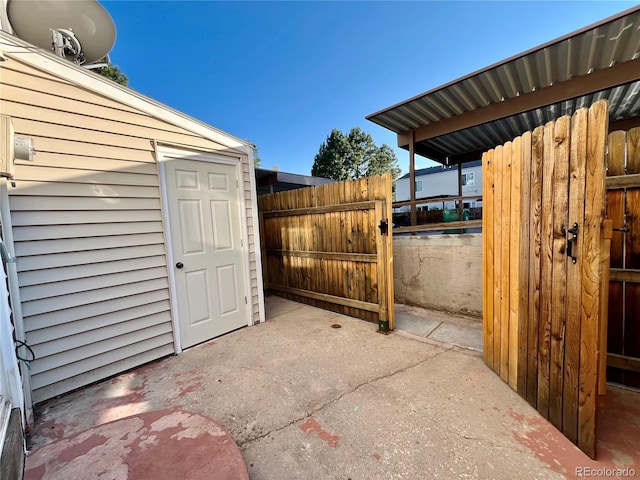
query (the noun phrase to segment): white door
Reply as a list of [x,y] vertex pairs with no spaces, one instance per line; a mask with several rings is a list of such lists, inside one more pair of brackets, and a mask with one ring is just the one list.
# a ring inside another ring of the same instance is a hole
[[247,325],[247,311],[244,274],[239,193],[237,182],[237,167],[233,165],[185,159],[166,158],[165,163],[170,225],[181,343],[183,349]]

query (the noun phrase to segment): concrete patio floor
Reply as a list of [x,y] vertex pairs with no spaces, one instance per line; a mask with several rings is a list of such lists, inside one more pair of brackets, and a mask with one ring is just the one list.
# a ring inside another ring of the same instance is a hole
[[[611,387],[599,424],[598,462],[585,456],[484,365],[480,352],[436,341],[431,332],[376,334],[376,325],[275,297],[267,297],[267,323],[237,331],[165,359],[39,405],[26,464],[26,479],[147,478],[151,479],[246,478],[247,471],[251,479],[425,479],[429,478],[532,479],[576,478],[576,468],[630,468],[640,475],[640,393]],[[220,470],[231,462],[239,468],[230,437],[236,442],[248,469]],[[222,456],[227,462],[215,463]]]

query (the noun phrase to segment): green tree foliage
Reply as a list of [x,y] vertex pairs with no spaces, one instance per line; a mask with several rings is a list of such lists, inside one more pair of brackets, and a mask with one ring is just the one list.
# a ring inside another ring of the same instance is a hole
[[[110,79],[121,85],[126,86],[128,85],[128,77],[115,65],[109,64],[106,66],[95,69],[97,73]],[[98,63],[106,62],[106,59],[102,59]]]
[[249,139],[245,139],[245,143],[246,142],[252,146],[253,152],[253,157],[254,167],[257,167],[256,168],[260,167],[261,161],[260,153],[259,152],[259,148]]
[[363,131],[359,127],[355,127],[347,135],[334,128],[315,156],[311,175],[338,180],[349,180],[391,172],[394,182],[401,172],[397,162],[397,158],[394,152],[388,145],[384,144],[380,147],[376,146],[371,136]]

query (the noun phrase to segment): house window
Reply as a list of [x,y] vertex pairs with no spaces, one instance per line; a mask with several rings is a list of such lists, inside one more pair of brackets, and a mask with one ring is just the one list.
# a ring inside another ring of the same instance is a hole
[[474,172],[470,172],[468,173],[462,174],[462,186],[474,186],[475,184],[474,176]]
[[421,180],[416,180],[415,183],[415,191],[416,193],[424,191],[423,190],[423,181]]

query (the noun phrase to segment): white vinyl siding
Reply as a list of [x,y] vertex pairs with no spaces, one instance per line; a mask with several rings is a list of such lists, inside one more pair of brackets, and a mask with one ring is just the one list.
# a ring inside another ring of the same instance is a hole
[[[33,138],[36,153],[33,162],[17,161],[15,187],[9,187],[10,203],[23,319],[27,343],[33,348],[37,358],[30,366],[33,401],[38,402],[175,352],[170,310],[165,235],[163,227],[158,169],[155,156],[154,141],[205,151],[224,151],[226,147],[122,103],[90,91],[11,58],[0,64],[0,111],[11,118],[17,135]],[[253,319],[259,321],[260,302],[257,290],[256,251],[252,205],[255,199],[250,187],[250,168],[244,155],[243,181],[246,206]]]

